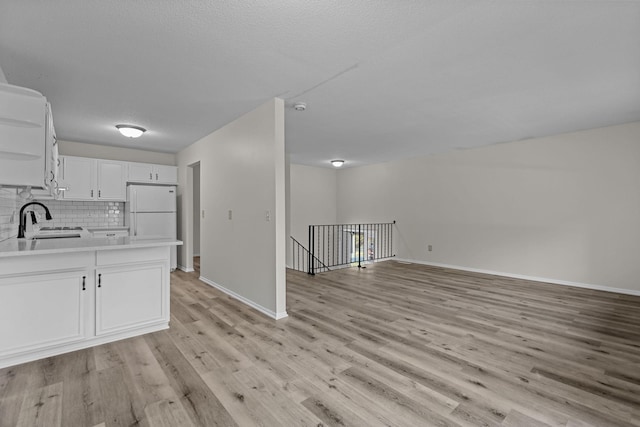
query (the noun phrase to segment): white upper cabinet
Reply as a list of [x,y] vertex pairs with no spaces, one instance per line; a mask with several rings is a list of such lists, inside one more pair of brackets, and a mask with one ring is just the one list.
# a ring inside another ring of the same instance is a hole
[[141,182],[148,183],[153,181],[153,165],[145,163],[129,163],[129,182]]
[[63,200],[90,201],[126,201],[126,194],[127,182],[151,184],[177,184],[177,167],[173,166],[160,165],[68,156],[60,156],[60,168],[57,186],[67,190],[61,191]]
[[66,188],[63,194],[63,199],[68,200],[83,200],[87,201],[96,199],[96,160],[87,158],[65,156],[61,156],[62,161],[61,186]]
[[173,166],[161,165],[142,163],[129,163],[129,176],[128,181],[133,183],[160,184],[177,184],[177,167]]
[[0,83],[0,185],[15,186],[30,186],[34,188],[46,188],[45,166],[46,110],[46,98],[36,91],[11,85]]
[[154,177],[156,182],[160,183],[173,184],[177,184],[178,177],[177,174],[177,167],[173,166],[159,165],[154,165],[155,169],[155,173]]
[[126,201],[127,162],[104,160],[67,156],[60,156],[62,160],[61,187],[67,188],[63,195],[63,200],[108,201]]
[[59,185],[59,166],[60,164],[58,150],[58,145],[56,137],[51,108],[50,104],[46,103],[46,127],[45,150],[45,189],[32,189],[32,193],[36,199],[58,199],[62,193],[58,191]]
[[97,200],[108,200],[119,201],[126,200],[126,188],[127,166],[124,162],[105,160],[97,160],[97,179],[98,189]]

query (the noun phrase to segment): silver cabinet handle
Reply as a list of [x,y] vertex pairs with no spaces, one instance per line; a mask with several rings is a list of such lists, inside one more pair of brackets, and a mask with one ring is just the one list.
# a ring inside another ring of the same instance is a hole
[[94,190],[91,190],[91,196],[93,199],[94,194]]
[[160,179],[158,177],[158,173],[156,173],[156,180]]
[[98,190],[98,196],[100,199],[101,195],[101,190]]
[[153,176],[151,172],[150,174],[150,180],[154,179],[153,178]]

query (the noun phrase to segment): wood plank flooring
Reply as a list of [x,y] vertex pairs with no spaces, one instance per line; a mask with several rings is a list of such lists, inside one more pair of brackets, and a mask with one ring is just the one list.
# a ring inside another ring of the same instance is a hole
[[276,322],[198,281],[196,273],[172,273],[171,326],[169,330],[0,370],[0,426],[9,426],[401,426],[640,426],[640,298],[432,267],[388,261],[364,269],[350,268],[312,276],[288,271],[288,318]]

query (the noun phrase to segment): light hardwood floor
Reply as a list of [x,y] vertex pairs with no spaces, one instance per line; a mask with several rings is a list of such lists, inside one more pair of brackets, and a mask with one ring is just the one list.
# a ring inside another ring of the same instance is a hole
[[172,273],[172,317],[170,330],[0,370],[0,426],[254,426],[433,426],[640,426],[640,298],[390,261],[360,269],[352,268],[316,275],[288,272],[288,318],[275,322],[198,281],[196,273]]

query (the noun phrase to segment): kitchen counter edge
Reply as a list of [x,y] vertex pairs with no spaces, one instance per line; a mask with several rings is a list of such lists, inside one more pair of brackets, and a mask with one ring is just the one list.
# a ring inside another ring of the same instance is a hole
[[92,251],[113,250],[150,247],[167,246],[179,246],[183,244],[183,241],[172,239],[142,239],[127,237],[122,237],[118,238],[91,238],[69,239],[28,240],[13,238],[0,242],[0,258],[5,258],[19,256],[54,254]]

